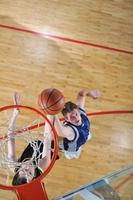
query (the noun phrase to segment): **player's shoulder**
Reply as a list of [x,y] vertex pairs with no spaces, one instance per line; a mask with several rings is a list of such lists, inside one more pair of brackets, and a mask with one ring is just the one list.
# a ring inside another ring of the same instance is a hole
[[84,108],[79,107],[79,109],[80,113],[86,115],[86,112]]

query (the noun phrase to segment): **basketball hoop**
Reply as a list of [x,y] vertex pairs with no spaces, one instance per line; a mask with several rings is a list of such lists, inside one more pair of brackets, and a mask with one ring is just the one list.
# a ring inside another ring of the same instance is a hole
[[[0,188],[4,190],[10,190],[15,191],[18,198],[18,200],[38,200],[36,199],[43,200],[48,200],[48,197],[46,193],[42,179],[49,173],[53,166],[55,162],[58,151],[57,136],[55,128],[53,126],[49,120],[43,113],[32,107],[21,105],[9,105],[0,108],[0,142],[4,141],[2,145],[0,145],[1,147],[1,154],[2,156],[0,160],[0,166],[1,170],[8,169],[9,161],[7,161],[6,152],[6,143],[8,140],[7,134],[6,134],[8,130],[9,117],[14,108],[18,108],[20,111],[20,115],[23,115],[22,116],[19,121],[20,123],[16,129],[15,130],[13,137],[14,137],[19,140],[20,137],[25,138],[26,141],[31,141],[35,136],[40,137],[36,135],[40,132],[37,129],[41,128],[43,123],[44,125],[46,121],[50,126],[52,131],[52,135],[54,142],[54,149],[52,158],[50,163],[46,170],[39,176],[35,179],[28,183],[22,185],[14,186],[10,185],[8,181],[7,185],[4,181],[4,184],[0,182]],[[27,112],[31,113],[29,119],[27,116]],[[28,121],[28,126],[27,123],[27,119],[30,120],[34,120],[29,122]],[[6,173],[5,177],[8,176]],[[36,120],[37,117],[38,123]],[[30,133],[33,132],[33,135]]]

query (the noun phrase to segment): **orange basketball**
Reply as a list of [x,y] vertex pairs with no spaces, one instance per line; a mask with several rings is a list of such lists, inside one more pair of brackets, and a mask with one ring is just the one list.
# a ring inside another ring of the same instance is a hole
[[50,115],[54,115],[58,113],[62,110],[65,103],[65,100],[63,94],[58,90],[54,88],[50,88],[43,90],[40,94],[38,98],[38,103],[41,108],[45,113]]

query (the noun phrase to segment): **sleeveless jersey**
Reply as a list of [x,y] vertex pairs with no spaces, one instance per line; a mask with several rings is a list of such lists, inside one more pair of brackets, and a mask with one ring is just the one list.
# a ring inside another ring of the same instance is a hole
[[66,138],[63,139],[63,144],[65,152],[66,151],[75,152],[73,151],[78,151],[80,147],[81,146],[86,143],[87,140],[89,135],[90,123],[88,118],[85,112],[85,111],[80,108],[79,107],[80,111],[81,117],[82,122],[81,125],[77,126],[71,123],[66,121],[64,122],[64,126],[68,126],[72,128],[75,134],[75,136],[73,140],[69,140]]

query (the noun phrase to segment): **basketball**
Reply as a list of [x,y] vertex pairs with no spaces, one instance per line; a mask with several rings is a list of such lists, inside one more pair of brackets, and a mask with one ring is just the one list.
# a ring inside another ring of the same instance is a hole
[[54,88],[49,88],[44,90],[40,93],[40,94],[38,98],[38,103],[40,107],[46,114],[53,115],[57,114],[63,109],[65,102],[65,100],[63,94],[58,90]]

